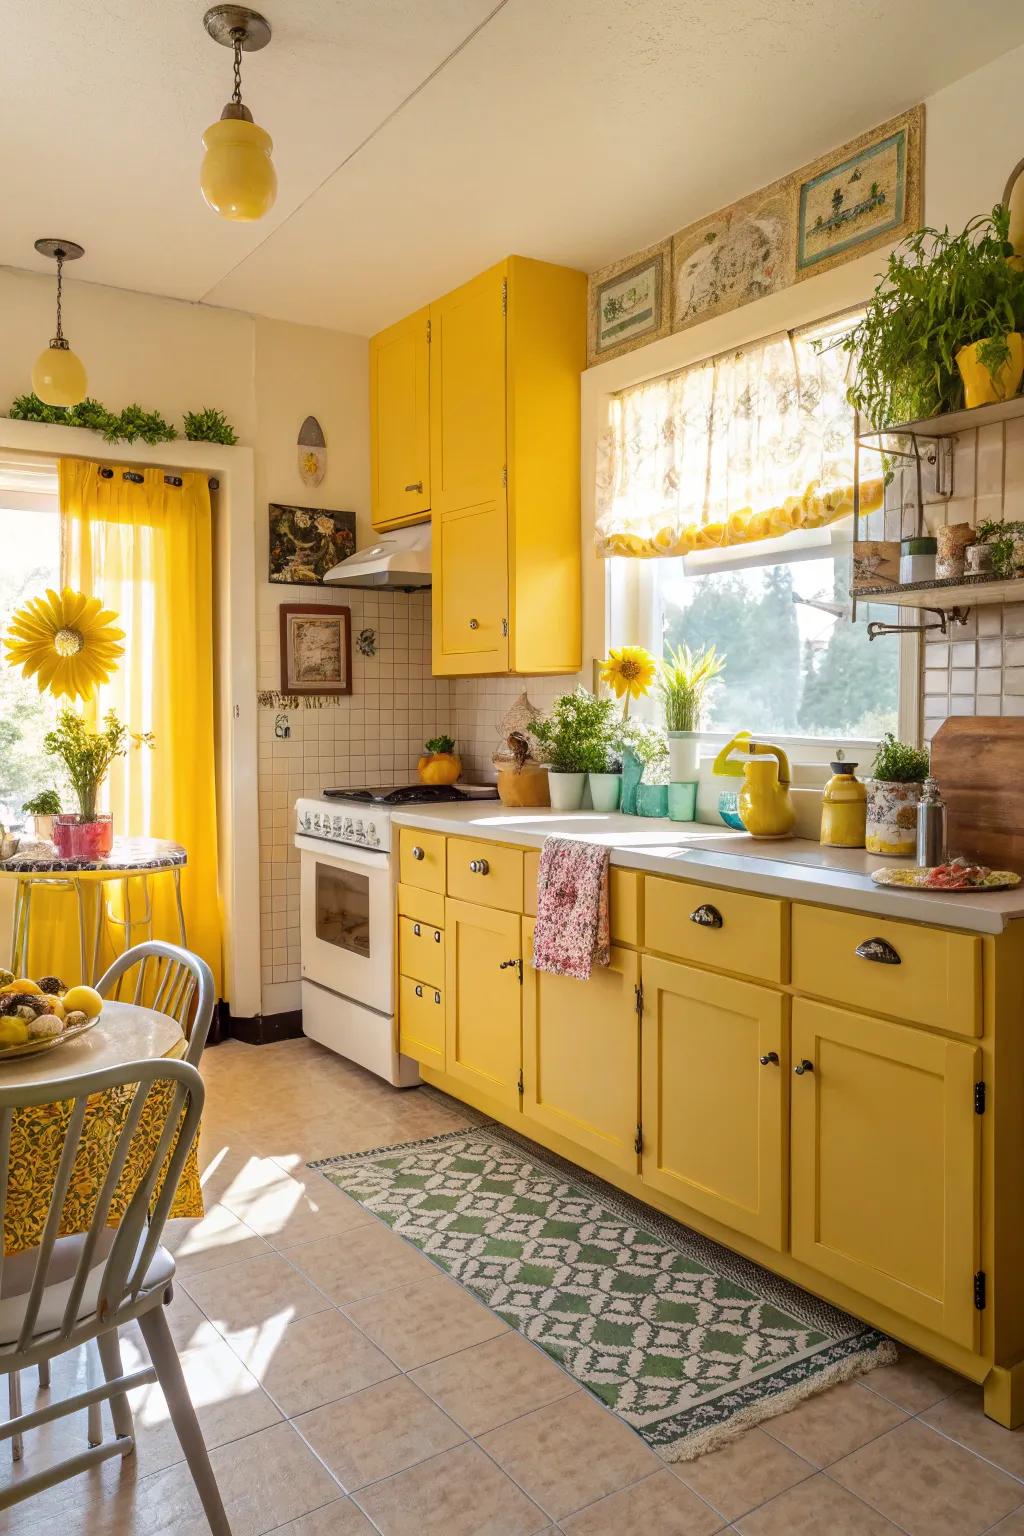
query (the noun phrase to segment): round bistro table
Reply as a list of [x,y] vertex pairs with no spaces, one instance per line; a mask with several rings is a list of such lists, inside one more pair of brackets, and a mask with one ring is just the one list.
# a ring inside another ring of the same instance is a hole
[[[16,975],[28,975],[31,933],[33,891],[46,889],[74,893],[77,905],[81,981],[94,984],[101,972],[102,941],[105,928],[120,930],[121,953],[140,940],[154,937],[150,880],[165,877],[172,881],[178,924],[177,942],[187,948],[187,940],[179,877],[187,859],[186,850],[175,842],[149,838],[115,838],[110,855],[99,860],[15,855],[0,865],[0,876],[16,880],[10,964]],[[121,881],[124,916],[114,916],[106,899],[107,883]],[[132,881],[141,881],[141,897],[133,913]]]

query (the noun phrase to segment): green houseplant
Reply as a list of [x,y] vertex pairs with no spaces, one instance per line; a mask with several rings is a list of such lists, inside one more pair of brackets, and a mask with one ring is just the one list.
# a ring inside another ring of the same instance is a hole
[[78,817],[58,816],[54,828],[54,839],[62,856],[99,858],[109,853],[113,835],[112,817],[97,814],[97,795],[115,759],[125,755],[129,747],[154,746],[152,733],[130,733],[113,710],[108,711],[100,728],[93,731],[73,708],[64,705],[57,718],[57,726],[44,736],[44,751],[60,762],[79,805]]
[[674,783],[693,783],[697,778],[699,734],[709,693],[725,668],[725,658],[718,653],[714,645],[693,651],[686,644],[669,650],[659,669],[658,687],[664,704],[668,737],[670,779]]
[[596,697],[582,688],[558,697],[547,716],[530,722],[528,729],[537,742],[542,760],[549,766],[548,780],[552,809],[564,811],[579,810],[588,774],[604,775],[608,768],[608,740],[615,707],[613,699]]
[[61,813],[61,803],[59,795],[55,789],[50,788],[42,791],[22,804],[22,812],[32,817],[35,836],[41,840],[48,841],[52,838],[54,817]]
[[916,848],[917,803],[920,798],[922,785],[929,772],[929,751],[899,742],[891,732],[886,732],[880,742],[872,765],[871,776],[866,782],[867,798],[866,850],[871,853],[901,856],[913,854]]
[[426,741],[424,754],[419,757],[417,768],[420,783],[434,785],[450,785],[456,783],[462,772],[462,761],[455,751],[455,739],[451,736],[444,733]]
[[1024,366],[1024,273],[1006,259],[1014,253],[1009,241],[1009,211],[998,204],[990,215],[976,216],[957,234],[930,228],[918,230],[895,247],[861,321],[838,344],[855,358],[856,374],[848,398],[876,428],[958,409],[965,404],[964,367],[973,388],[966,404],[985,403],[974,396],[973,387],[987,382],[991,398],[1005,398],[1017,391]]

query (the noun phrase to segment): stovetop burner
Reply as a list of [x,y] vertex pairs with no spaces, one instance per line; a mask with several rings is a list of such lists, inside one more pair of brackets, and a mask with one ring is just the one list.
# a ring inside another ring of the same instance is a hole
[[328,788],[323,791],[324,797],[348,802],[386,806],[398,806],[408,804],[453,802],[466,801],[469,797],[452,786],[411,785],[390,788],[364,789]]

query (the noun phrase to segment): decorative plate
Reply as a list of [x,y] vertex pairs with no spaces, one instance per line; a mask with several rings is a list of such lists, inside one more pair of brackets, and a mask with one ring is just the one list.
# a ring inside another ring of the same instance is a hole
[[933,872],[930,867],[916,866],[907,868],[886,867],[875,870],[871,875],[872,881],[880,886],[919,889],[935,892],[945,892],[958,893],[995,891],[1017,887],[1021,882],[1021,876],[1013,872],[990,870],[981,883],[966,882],[959,884],[930,884],[928,878]]
[[37,1039],[31,1039],[23,1044],[0,1049],[0,1064],[8,1060],[23,1059],[49,1051],[81,1036],[96,1026],[103,1015],[99,1014],[81,1024],[67,1028],[61,1034]]

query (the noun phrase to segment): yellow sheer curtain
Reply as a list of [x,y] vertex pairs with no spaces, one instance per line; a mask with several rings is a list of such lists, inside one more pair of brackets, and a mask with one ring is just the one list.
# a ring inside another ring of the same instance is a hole
[[[97,596],[118,615],[126,636],[124,658],[109,684],[100,689],[92,706],[99,716],[113,708],[132,732],[153,732],[156,747],[133,750],[113,764],[105,790],[117,834],[159,837],[182,843],[189,855],[181,883],[189,946],[208,960],[220,988],[222,937],[218,884],[214,741],[213,552],[210,493],[205,475],[183,471],[180,485],[168,484],[163,470],[131,468],[128,480],[123,466],[63,458],[59,467],[63,580],[72,587]],[[154,932],[161,937],[176,938],[177,924],[170,879],[153,878]]]

